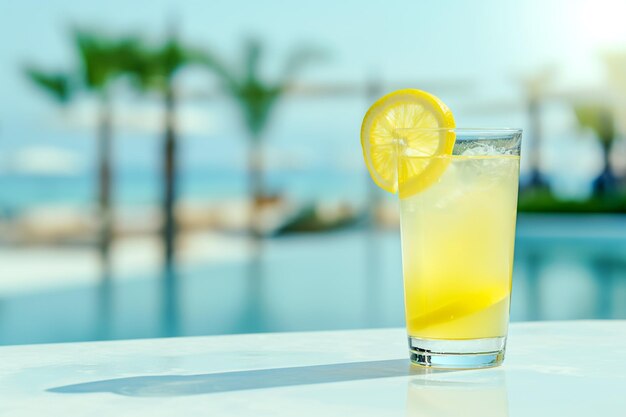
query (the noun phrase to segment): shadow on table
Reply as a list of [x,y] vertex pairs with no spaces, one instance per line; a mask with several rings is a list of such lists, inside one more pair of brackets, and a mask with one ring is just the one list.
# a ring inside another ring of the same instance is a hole
[[103,392],[109,392],[121,395],[137,397],[161,397],[194,395],[256,389],[350,381],[446,372],[413,367],[407,359],[390,360],[283,368],[191,375],[140,376],[96,381],[52,388],[47,391],[56,393],[73,394]]

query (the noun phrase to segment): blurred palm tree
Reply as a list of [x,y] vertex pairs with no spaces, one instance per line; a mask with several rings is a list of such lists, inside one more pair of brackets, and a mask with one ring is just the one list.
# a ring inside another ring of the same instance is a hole
[[34,66],[26,67],[25,75],[39,88],[57,101],[60,105],[67,105],[78,97],[80,93],[87,92],[96,98],[98,104],[97,117],[98,196],[100,216],[100,228],[99,249],[104,278],[110,277],[110,250],[112,238],[113,217],[111,206],[112,183],[111,178],[112,130],[113,121],[112,116],[111,90],[113,82],[122,75],[135,47],[131,38],[115,38],[96,31],[73,29],[72,36],[74,51],[77,56],[77,67],[68,70],[56,72],[43,70]]
[[613,92],[617,93],[622,102],[626,94],[626,50],[615,50],[606,52],[602,56],[610,89]]
[[177,195],[177,161],[178,139],[176,116],[179,98],[175,86],[176,79],[181,70],[193,64],[207,63],[208,55],[202,51],[185,46],[173,32],[162,44],[154,46],[146,44],[139,39],[134,40],[136,44],[141,46],[135,49],[132,61],[125,70],[134,82],[135,87],[144,93],[156,93],[163,102],[164,115],[163,120],[163,185],[164,185],[162,206],[164,219],[162,234],[164,245],[164,263],[166,271],[170,271],[175,261],[175,250],[177,229],[175,215],[175,207]]
[[593,183],[593,190],[596,195],[606,196],[614,189],[616,182],[616,178],[612,170],[610,162],[610,157],[612,146],[617,137],[613,112],[610,107],[602,105],[579,105],[574,108],[577,119],[581,127],[589,128],[593,131],[600,142],[603,152],[603,170]]
[[531,145],[529,154],[530,176],[528,187],[535,188],[546,187],[546,182],[541,172],[543,135],[541,119],[541,104],[554,75],[554,71],[552,67],[546,67],[534,73],[521,78],[521,84],[524,91],[526,102],[526,109],[530,130],[529,135],[531,139]]
[[277,104],[283,97],[293,83],[297,74],[306,66],[325,57],[325,53],[319,49],[308,46],[302,46],[290,52],[277,81],[271,82],[265,81],[261,75],[261,58],[264,50],[258,40],[250,40],[245,44],[243,60],[243,71],[237,71],[214,57],[207,61],[208,65],[213,72],[218,75],[227,94],[233,98],[241,113],[248,135],[247,177],[251,196],[251,203],[249,223],[250,232],[253,237],[260,238],[261,233],[259,215],[259,209],[265,201],[271,197],[266,189],[264,177],[263,138],[271,116]]
[[217,75],[226,93],[233,99],[239,110],[248,133],[247,174],[250,197],[248,228],[252,244],[248,267],[247,309],[243,317],[247,324],[252,323],[256,331],[264,327],[262,311],[263,296],[261,260],[262,246],[262,236],[260,210],[265,201],[272,201],[266,189],[264,179],[263,138],[272,114],[277,104],[289,89],[298,73],[308,64],[325,56],[319,49],[302,46],[294,50],[289,54],[277,81],[268,83],[261,75],[261,59],[263,51],[261,44],[255,40],[250,40],[245,45],[243,57],[243,72],[227,65],[215,56],[207,57],[206,62],[207,68]]

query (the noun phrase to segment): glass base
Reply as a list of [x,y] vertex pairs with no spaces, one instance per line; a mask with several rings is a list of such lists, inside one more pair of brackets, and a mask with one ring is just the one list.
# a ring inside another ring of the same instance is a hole
[[493,367],[500,365],[504,359],[506,341],[506,337],[460,340],[447,340],[425,339],[408,336],[410,357],[412,363],[422,366],[446,369],[471,369]]

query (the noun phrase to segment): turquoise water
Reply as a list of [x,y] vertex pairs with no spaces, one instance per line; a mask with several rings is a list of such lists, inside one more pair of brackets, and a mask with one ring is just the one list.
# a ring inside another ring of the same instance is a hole
[[[403,326],[403,309],[399,235],[395,232],[381,232],[371,235],[361,229],[322,235],[303,235],[274,239],[266,242],[260,275],[250,276],[244,263],[201,265],[180,270],[175,281],[149,276],[114,283],[109,286],[86,286],[0,298],[0,344],[35,343],[190,335],[319,330]],[[626,319],[626,218],[582,218],[523,217],[518,227],[511,320]]]
[[[21,210],[40,207],[42,205],[67,205],[85,207],[93,205],[95,197],[95,180],[92,175],[85,175],[62,177],[0,174],[0,217],[4,211],[7,215],[18,214]],[[363,201],[367,185],[365,173],[358,170],[350,172],[330,167],[322,167],[316,170],[308,171],[272,170],[266,174],[267,187],[274,192],[280,192],[297,201],[314,201],[320,199],[340,199],[359,203]],[[219,200],[226,198],[242,198],[247,196],[246,181],[246,173],[240,169],[234,170],[202,168],[186,169],[180,173],[180,193],[182,199]],[[160,204],[162,194],[159,171],[155,170],[127,170],[119,173],[114,183],[116,204],[123,207],[153,205]]]

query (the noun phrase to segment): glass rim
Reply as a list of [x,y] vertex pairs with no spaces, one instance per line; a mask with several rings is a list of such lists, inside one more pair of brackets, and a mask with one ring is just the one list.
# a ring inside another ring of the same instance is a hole
[[409,132],[413,131],[422,132],[449,132],[462,133],[485,134],[508,134],[512,135],[516,134],[520,134],[524,131],[520,128],[511,128],[507,127],[499,128],[493,128],[471,127],[468,128],[464,127],[457,127],[447,128],[443,127],[435,128],[421,128],[397,128],[393,130],[400,132]]

